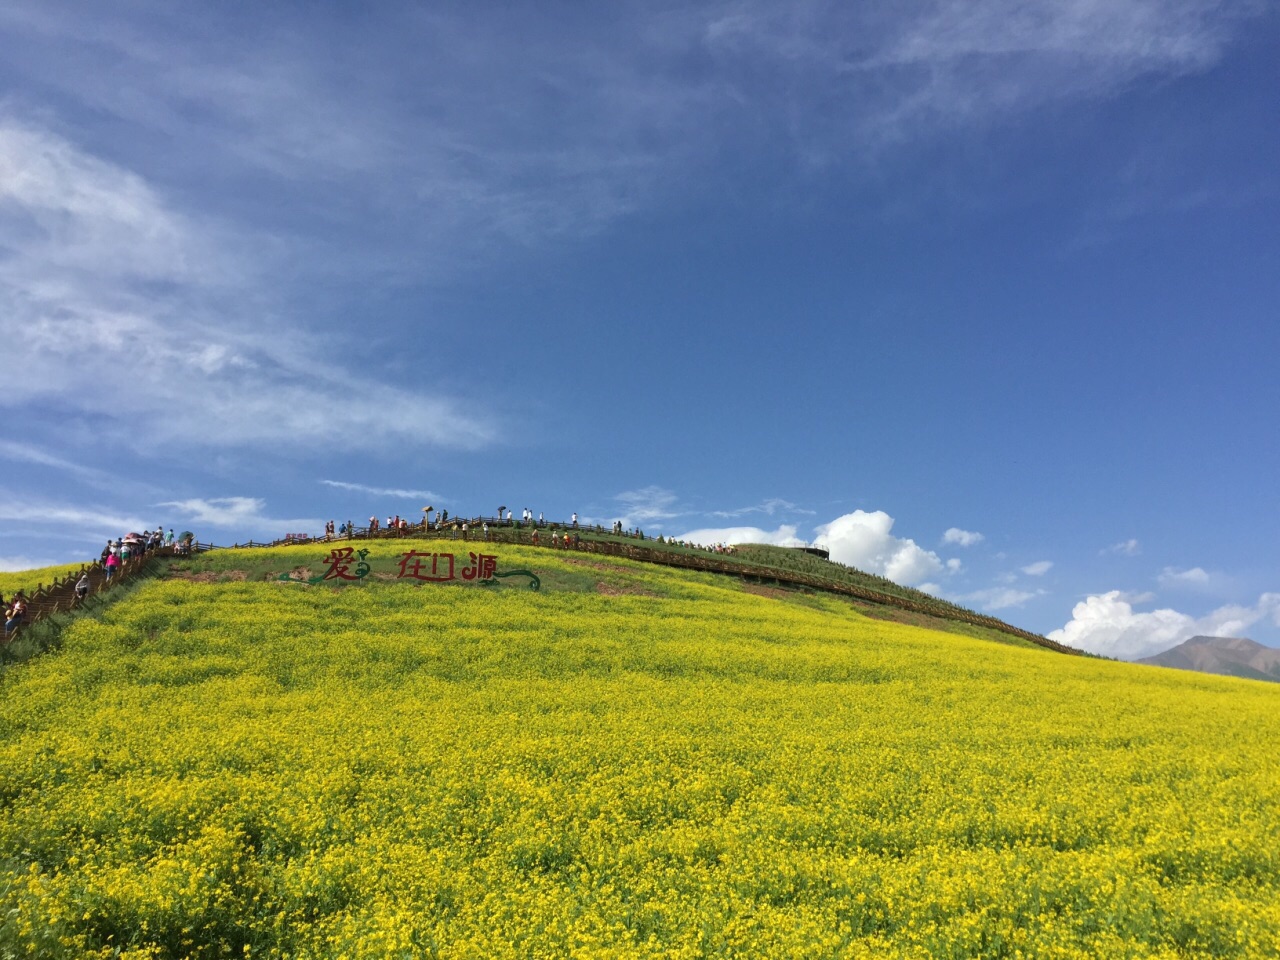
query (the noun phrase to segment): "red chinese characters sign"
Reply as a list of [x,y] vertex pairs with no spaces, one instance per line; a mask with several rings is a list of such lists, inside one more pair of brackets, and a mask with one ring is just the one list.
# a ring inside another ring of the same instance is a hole
[[[466,561],[447,553],[428,552],[412,549],[396,556],[395,579],[432,583],[445,583],[459,580],[489,585],[496,583],[497,579],[516,575],[529,576],[531,588],[537,590],[540,586],[540,579],[532,571],[522,570],[499,573],[497,569],[497,555],[469,552]],[[369,550],[350,547],[336,547],[323,559],[326,568],[323,574],[304,579],[285,574],[278,576],[279,580],[317,584],[327,582],[362,582],[371,573],[371,566],[368,560]]]
[[324,561],[329,567],[320,578],[312,578],[312,582],[328,580],[338,580],[353,581],[362,579],[369,573],[370,567],[365,559],[369,552],[366,548],[358,551],[351,547],[335,547]]

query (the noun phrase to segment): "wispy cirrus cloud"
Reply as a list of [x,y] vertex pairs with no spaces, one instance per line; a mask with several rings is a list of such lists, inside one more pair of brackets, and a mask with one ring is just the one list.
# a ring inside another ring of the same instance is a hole
[[1173,588],[1180,588],[1203,589],[1209,586],[1214,578],[1210,573],[1199,567],[1184,569],[1166,566],[1157,577],[1158,584],[1166,589]]
[[113,442],[154,448],[298,446],[326,440],[361,449],[390,442],[470,447],[486,444],[495,433],[482,414],[465,413],[455,401],[370,380],[321,358],[311,340],[285,322],[276,328],[256,322],[233,301],[243,296],[252,308],[263,310],[261,276],[224,250],[234,241],[209,242],[217,227],[196,225],[168,208],[161,196],[136,174],[93,156],[50,132],[0,118],[0,251],[0,328],[6,344],[7,387],[0,406],[46,404],[74,410],[98,435]]
[[1141,546],[1139,540],[1131,538],[1117,543],[1100,551],[1100,555],[1135,556],[1141,553]]
[[[365,451],[393,444],[480,448],[496,440],[498,417],[433,385],[429,370],[395,380],[371,377],[345,357],[351,344],[324,298],[334,276],[394,287],[455,276],[515,250],[597,234],[629,216],[734,176],[718,162],[764,150],[799,179],[825,164],[853,168],[865,157],[1068,99],[1109,96],[1141,78],[1178,76],[1212,66],[1245,20],[1266,6],[1191,0],[996,0],[908,3],[886,10],[828,2],[789,6],[743,0],[661,11],[627,3],[574,23],[574,31],[533,12],[488,19],[441,9],[379,11],[364,24],[366,43],[350,45],[325,18],[297,18],[284,30],[255,30],[230,6],[209,6],[197,30],[181,12],[72,2],[0,9],[0,46],[17,81],[0,114],[0,318],[12,379],[0,405],[9,412],[22,402],[65,410],[104,443],[158,449],[307,448],[326,441]],[[113,389],[128,368],[130,390]]]
[[184,523],[230,529],[245,533],[270,532],[277,536],[290,532],[309,532],[321,527],[322,522],[316,518],[298,519],[281,519],[270,517],[264,513],[265,501],[261,498],[238,496],[215,498],[192,498],[162,503],[157,505],[184,515]]
[[814,515],[815,511],[802,508],[790,501],[780,498],[769,498],[758,504],[733,510],[719,510],[711,511],[706,515],[726,519],[732,519],[757,513],[764,514],[771,517],[780,512]]
[[429,501],[445,503],[449,502],[435,493],[427,490],[420,489],[388,488],[378,487],[357,483],[320,479],[319,483],[333,488],[381,497],[424,499]]
[[93,504],[74,504],[0,491],[0,521],[37,526],[46,531],[70,529],[86,538],[96,539],[149,528],[149,522],[134,512]]
[[23,462],[51,468],[72,474],[82,479],[101,484],[111,482],[116,478],[108,471],[85,466],[56,455],[43,448],[30,444],[4,440],[0,440],[0,458],[16,462]]
[[975,591],[962,595],[958,598],[962,601],[976,603],[983,609],[990,611],[994,611],[1020,607],[1030,600],[1047,592],[1043,590],[1022,590],[1011,587],[993,587],[986,589]]
[[621,505],[621,511],[615,519],[621,520],[625,526],[631,527],[641,524],[672,519],[679,516],[684,512],[677,508],[678,498],[673,491],[654,485],[619,493],[613,498]]
[[[757,1],[728,8],[707,30],[707,46],[729,63],[750,56],[787,77],[787,90],[823,91],[807,109],[798,105],[791,121],[792,134],[814,155],[829,160],[849,149],[874,151],[962,127],[994,123],[1055,102],[1110,96],[1141,77],[1170,77],[1203,71],[1217,62],[1243,22],[1264,12],[1265,3],[1224,4],[1215,0],[1119,0],[1113,4],[1083,0],[953,0],[899,4],[889,13],[859,5],[813,4],[797,8]],[[858,106],[832,125],[827,106],[844,101]]]

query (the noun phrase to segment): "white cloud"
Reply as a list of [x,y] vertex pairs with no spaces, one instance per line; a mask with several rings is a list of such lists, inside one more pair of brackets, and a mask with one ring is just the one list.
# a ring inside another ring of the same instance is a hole
[[1157,579],[1160,584],[1165,587],[1194,587],[1206,585],[1211,580],[1210,576],[1206,571],[1199,567],[1181,570],[1171,567],[1165,567],[1159,575]]
[[423,499],[429,501],[435,501],[446,502],[439,495],[427,490],[375,487],[362,484],[321,479],[319,483],[335,488],[349,491],[384,497]]
[[877,574],[904,585],[914,585],[943,570],[944,566],[937,554],[923,549],[910,539],[901,539],[892,535],[894,519],[882,511],[868,512],[858,510],[816,528],[817,534],[816,544],[828,548],[834,561]]
[[37,404],[73,412],[107,442],[139,449],[246,446],[279,448],[330,443],[346,449],[367,449],[388,443],[474,447],[488,443],[497,433],[483,412],[473,413],[450,398],[402,389],[328,363],[320,352],[333,345],[281,316],[271,302],[269,269],[254,260],[274,261],[248,237],[175,213],[161,195],[135,173],[92,156],[55,134],[0,116],[0,281],[0,334],[6,350],[6,387],[0,407]]
[[963,568],[962,561],[956,558],[951,558],[946,561],[945,565],[948,573],[953,574],[961,572]]
[[938,584],[930,582],[917,584],[916,589],[935,596],[941,596],[941,588]]
[[97,539],[150,528],[155,519],[150,522],[126,512],[92,505],[72,505],[0,493],[0,521],[9,521],[32,525],[46,531],[60,527],[72,527],[86,538]]
[[981,542],[985,539],[983,534],[952,527],[945,531],[943,538],[943,543],[957,545],[963,547],[968,547]]
[[52,566],[68,562],[48,559],[34,559],[26,556],[18,555],[16,556],[0,556],[0,572],[18,572]]
[[1090,596],[1073,607],[1073,618],[1064,627],[1049,634],[1050,639],[1097,654],[1125,659],[1139,659],[1168,649],[1196,635],[1223,636],[1239,636],[1252,625],[1269,616],[1280,626],[1280,593],[1263,593],[1255,607],[1225,606],[1199,619],[1169,608],[1137,613],[1121,591]]
[[858,104],[841,123],[823,122],[816,109],[790,102],[792,134],[820,157],[836,152],[832,140],[844,135],[866,149],[905,142],[957,127],[986,124],[1058,102],[1105,97],[1141,78],[1179,76],[1204,70],[1219,60],[1238,23],[1267,9],[1263,3],[1224,4],[1215,0],[1129,0],[1104,4],[1095,0],[941,0],[921,5],[897,5],[890,16],[857,4],[797,8],[760,1],[736,4],[731,14],[721,14],[708,29],[708,43],[724,67],[751,58],[763,76],[783,75],[790,90],[807,91],[818,84],[826,95],[813,101],[825,105],[844,94]]
[[779,498],[770,498],[757,505],[730,510],[724,510],[710,511],[709,515],[721,518],[730,519],[754,513],[763,513],[771,517],[779,511],[786,511],[792,513],[813,514],[814,511],[801,508],[792,502]]
[[1141,551],[1140,542],[1136,539],[1130,539],[1115,544],[1101,551],[1099,555],[1105,555],[1109,554],[1113,555],[1132,556],[1138,555]]
[[1027,591],[1004,587],[998,587],[977,591],[963,595],[959,599],[966,602],[975,603],[985,610],[993,611],[1021,606],[1027,601],[1039,595],[1044,595],[1045,590]]
[[620,493],[614,499],[622,505],[622,513],[613,519],[621,520],[624,526],[629,528],[677,517],[682,515],[676,508],[678,498],[674,492],[655,485]]
[[74,474],[89,480],[102,481],[114,479],[108,472],[83,466],[67,460],[34,445],[9,441],[0,440],[0,458],[18,462],[23,462],[46,466]]
[[716,543],[735,544],[752,543],[794,547],[806,545],[804,541],[796,537],[797,528],[793,525],[780,525],[777,530],[768,531],[755,527],[708,528],[692,530],[682,534],[676,535],[676,539],[704,545],[711,545]]
[[290,532],[312,532],[322,526],[322,522],[315,519],[274,519],[263,514],[265,502],[259,498],[237,496],[220,498],[195,498],[158,504],[186,515],[183,523],[224,528],[236,528],[246,533],[272,532],[276,538]]
[[1048,572],[1054,565],[1052,561],[1039,561],[1021,568],[1023,573],[1030,576],[1042,576]]

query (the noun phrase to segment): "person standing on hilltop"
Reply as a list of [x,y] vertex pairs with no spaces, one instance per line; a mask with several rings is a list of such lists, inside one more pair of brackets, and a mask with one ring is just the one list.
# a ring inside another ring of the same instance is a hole
[[27,606],[24,594],[20,590],[14,597],[11,605],[5,612],[4,637],[8,638],[11,632],[21,624],[26,613]]

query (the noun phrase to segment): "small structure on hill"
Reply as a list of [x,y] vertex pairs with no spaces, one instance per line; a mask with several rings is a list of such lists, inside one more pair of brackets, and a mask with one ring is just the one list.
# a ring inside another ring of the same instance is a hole
[[797,550],[816,556],[824,560],[830,560],[829,550],[814,546],[799,546],[790,548]]

